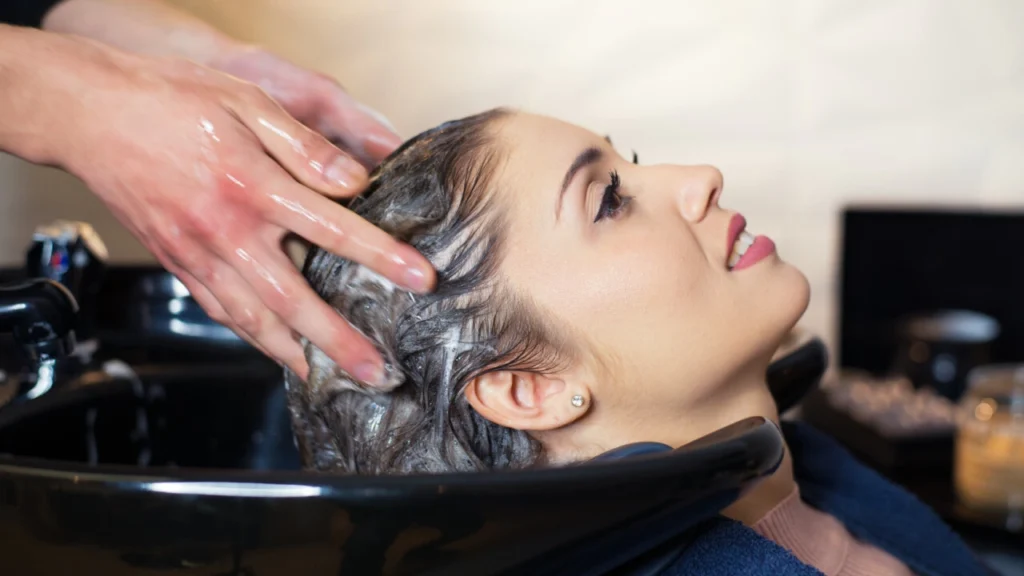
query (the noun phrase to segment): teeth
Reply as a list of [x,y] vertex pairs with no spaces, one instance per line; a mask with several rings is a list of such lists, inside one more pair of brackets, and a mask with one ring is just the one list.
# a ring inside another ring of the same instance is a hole
[[754,242],[755,236],[745,231],[743,231],[736,240],[729,258],[727,266],[730,270],[734,267],[745,253]]

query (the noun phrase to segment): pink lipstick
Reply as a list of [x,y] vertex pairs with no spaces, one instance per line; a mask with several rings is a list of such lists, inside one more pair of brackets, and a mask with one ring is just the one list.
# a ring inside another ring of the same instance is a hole
[[728,232],[728,241],[726,267],[731,271],[738,271],[752,266],[776,252],[775,243],[765,235],[755,236],[745,231],[746,221],[742,215],[736,213],[730,221]]

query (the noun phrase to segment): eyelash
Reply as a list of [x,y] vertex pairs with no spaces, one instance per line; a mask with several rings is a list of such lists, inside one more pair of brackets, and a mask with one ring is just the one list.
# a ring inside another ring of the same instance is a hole
[[620,194],[620,181],[616,170],[610,173],[610,184],[605,187],[601,203],[594,221],[596,223],[605,218],[609,217],[613,218],[620,214],[623,209],[627,206],[632,199],[632,196],[624,196]]

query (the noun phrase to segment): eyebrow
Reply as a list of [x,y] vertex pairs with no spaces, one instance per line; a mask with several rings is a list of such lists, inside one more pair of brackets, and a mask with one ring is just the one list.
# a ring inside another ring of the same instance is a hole
[[603,153],[598,147],[590,147],[580,153],[575,159],[565,174],[559,195],[558,203],[556,206],[556,221],[560,214],[562,204],[565,193],[577,173],[586,166],[596,163],[602,158]]

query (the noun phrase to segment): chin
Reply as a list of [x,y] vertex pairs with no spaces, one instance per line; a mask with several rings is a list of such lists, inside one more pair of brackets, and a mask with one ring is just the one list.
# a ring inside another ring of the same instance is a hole
[[763,346],[759,346],[757,356],[770,359],[806,312],[810,298],[810,284],[806,276],[794,266],[783,263],[773,274],[772,289],[764,291],[768,299],[763,309],[768,313],[763,331]]
[[782,268],[789,294],[789,301],[784,303],[792,318],[790,325],[787,331],[791,330],[807,310],[810,301],[811,291],[810,284],[807,278],[800,270],[793,266],[787,264]]

